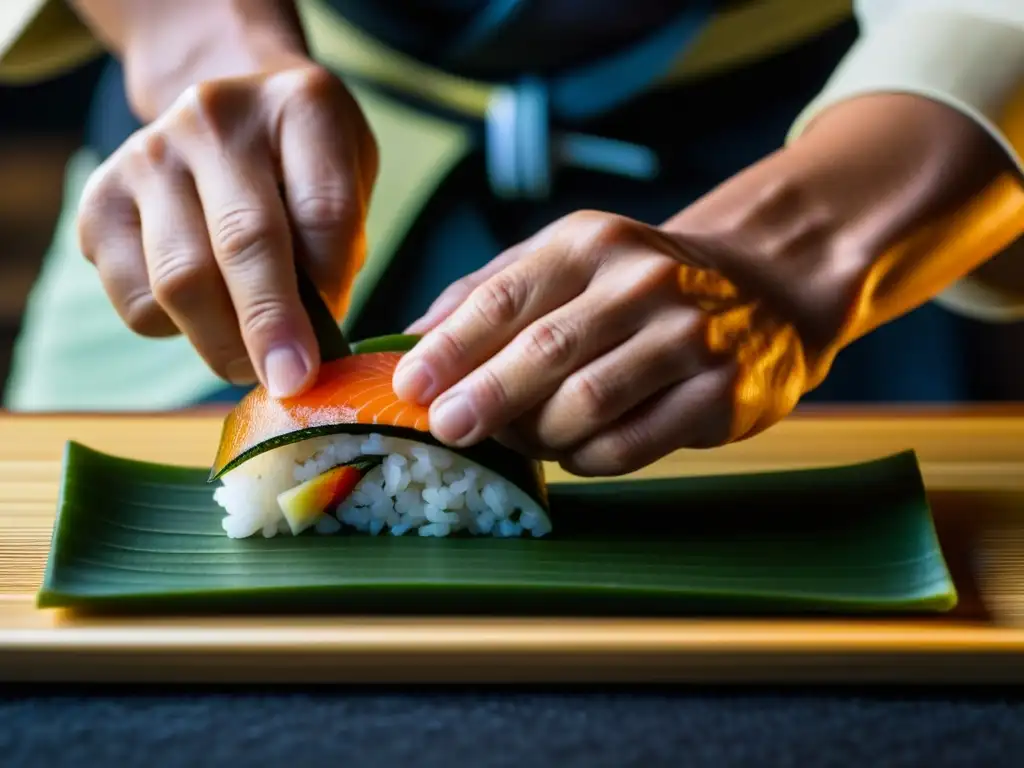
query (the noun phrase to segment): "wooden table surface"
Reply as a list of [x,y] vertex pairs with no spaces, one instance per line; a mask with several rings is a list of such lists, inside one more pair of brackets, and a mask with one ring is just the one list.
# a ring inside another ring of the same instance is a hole
[[[60,612],[36,610],[33,603],[48,549],[65,441],[74,439],[99,450],[140,459],[197,466],[208,465],[219,436],[222,416],[217,411],[154,415],[0,415],[0,679],[76,681],[443,681],[709,680],[727,682],[826,680],[1007,682],[1024,680],[1024,408],[959,410],[802,412],[755,439],[712,451],[679,451],[636,476],[692,475],[838,464],[869,459],[911,448],[918,452],[940,534],[965,603],[953,615],[932,619],[869,621],[827,620],[460,619],[435,617],[391,619],[329,616],[225,618],[83,618]],[[550,481],[570,479],[556,467],[550,467]]]

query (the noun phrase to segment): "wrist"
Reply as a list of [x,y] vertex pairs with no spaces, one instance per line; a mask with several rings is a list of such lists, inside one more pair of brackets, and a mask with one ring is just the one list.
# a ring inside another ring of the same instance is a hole
[[210,2],[206,0],[188,0],[174,3],[158,2],[140,4],[146,10],[136,14],[121,43],[127,95],[133,111],[144,123],[154,120],[191,86],[212,79],[246,76],[310,64],[309,57],[300,23],[290,3],[268,0],[261,2]]
[[907,252],[898,279],[879,279],[878,265],[894,245],[937,218],[966,204],[1012,164],[989,135],[966,117],[943,105],[913,96],[889,95],[852,100],[824,113],[799,140],[734,177],[664,225],[667,229],[692,238],[708,263],[743,290],[771,305],[776,315],[794,324],[812,358],[825,359],[876,324],[869,311],[883,292],[892,307],[894,292],[918,297],[913,272],[927,254]]
[[775,318],[793,325],[804,345],[810,365],[830,347],[842,328],[855,287],[867,273],[874,254],[865,234],[843,200],[823,196],[789,149],[782,149],[732,178],[663,225],[699,266],[720,273],[744,296],[765,306]]

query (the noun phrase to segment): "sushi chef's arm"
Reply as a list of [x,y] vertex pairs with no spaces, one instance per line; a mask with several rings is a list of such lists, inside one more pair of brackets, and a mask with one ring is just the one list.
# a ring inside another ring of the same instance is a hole
[[822,112],[798,140],[721,185],[659,228],[598,211],[574,214],[554,224],[449,290],[412,330],[427,333],[396,370],[395,387],[401,397],[431,403],[431,429],[440,440],[458,446],[495,434],[514,446],[589,476],[633,471],[680,447],[709,447],[749,437],[779,421],[826,376],[836,353],[853,339],[926,301],[1008,244],[1024,230],[1024,194],[1011,159],[987,132],[956,110],[917,95],[881,94],[846,100]]
[[[1024,3],[1019,0],[853,0],[862,35],[818,97],[803,112],[794,125],[789,139],[794,142],[823,111],[850,98],[873,93],[914,93],[946,105],[968,117],[999,144],[1020,171],[1024,171]],[[994,256],[935,296],[936,301],[952,310],[982,321],[1011,321],[1024,319],[1024,240]]]
[[363,258],[365,213],[377,170],[377,145],[357,104],[337,77],[310,60],[293,3],[273,0],[74,0],[74,8],[102,41],[123,60],[130,106],[146,125],[114,152],[90,178],[79,207],[79,238],[83,254],[95,265],[112,302],[127,325],[146,337],[185,334],[214,371],[240,385],[258,379],[276,395],[296,394],[316,379],[319,360],[314,334],[298,293],[293,252],[299,255],[336,315],[343,313],[347,293]]
[[[638,468],[677,448],[714,446],[752,436],[780,420],[827,375],[835,355],[848,343],[938,295],[981,318],[1020,316],[1022,276],[1024,221],[1024,5],[1017,0],[857,1],[863,37],[795,127],[787,146],[722,185],[658,228],[606,213],[587,212],[565,218],[449,289],[412,329],[427,335],[403,360],[393,381],[400,396],[431,403],[431,429],[444,442],[461,446],[492,434],[581,474],[618,474]],[[950,301],[951,289],[979,284],[984,276],[990,287]]]

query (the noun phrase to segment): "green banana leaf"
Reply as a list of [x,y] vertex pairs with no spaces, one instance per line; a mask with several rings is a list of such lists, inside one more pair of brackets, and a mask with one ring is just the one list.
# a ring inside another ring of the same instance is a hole
[[353,354],[359,354],[388,351],[401,352],[407,352],[417,345],[421,338],[419,335],[401,334],[394,334],[385,336],[371,338],[352,343],[351,348]]
[[318,610],[403,613],[635,614],[829,612],[853,613],[946,611],[956,605],[957,596],[937,538],[915,455],[907,452],[863,464],[833,468],[665,480],[554,484],[549,487],[554,532],[542,539],[444,538],[308,534],[234,540],[224,536],[207,469],[160,465],[111,456],[70,441],[67,446],[58,512],[44,579],[36,599],[40,607],[108,611],[168,612]]

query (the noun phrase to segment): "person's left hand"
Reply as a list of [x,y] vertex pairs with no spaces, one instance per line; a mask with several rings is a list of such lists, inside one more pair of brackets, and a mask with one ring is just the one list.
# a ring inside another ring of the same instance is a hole
[[806,389],[809,358],[794,327],[768,311],[760,296],[746,296],[717,271],[698,267],[697,262],[718,251],[721,262],[737,261],[726,243],[714,243],[700,253],[683,237],[612,214],[581,212],[560,220],[449,288],[408,332],[425,334],[419,344],[402,358],[394,377],[395,392],[404,399],[430,405],[431,432],[443,443],[461,448],[491,436],[536,457],[556,461],[578,475],[613,475],[631,472],[680,447],[712,447],[754,434],[789,414]]

